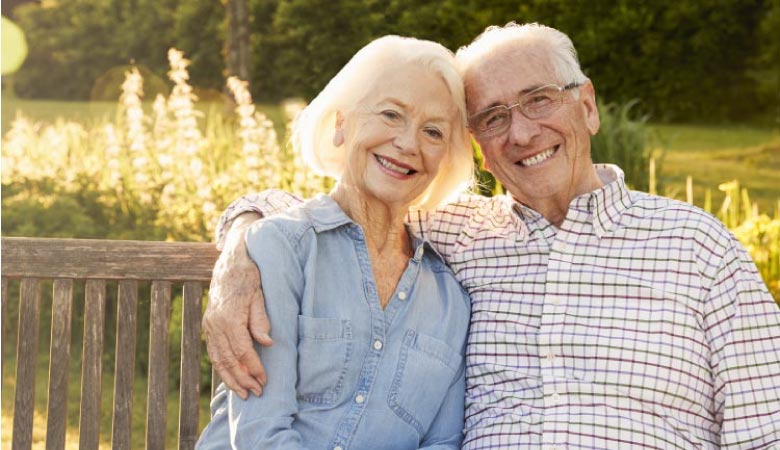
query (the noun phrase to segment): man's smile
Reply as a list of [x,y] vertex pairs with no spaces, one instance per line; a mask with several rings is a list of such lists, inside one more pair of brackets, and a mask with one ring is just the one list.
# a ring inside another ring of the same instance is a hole
[[537,165],[547,160],[553,156],[559,149],[561,145],[556,145],[534,155],[530,157],[520,160],[519,163],[521,166],[528,167]]

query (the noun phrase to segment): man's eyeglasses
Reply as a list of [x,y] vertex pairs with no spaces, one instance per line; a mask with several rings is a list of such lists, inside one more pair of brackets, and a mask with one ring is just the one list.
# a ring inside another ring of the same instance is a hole
[[470,129],[477,135],[481,137],[489,137],[504,133],[509,129],[511,122],[511,110],[518,107],[523,115],[530,120],[536,120],[548,117],[558,109],[567,99],[567,91],[581,86],[583,83],[572,83],[562,87],[555,84],[545,85],[524,94],[519,98],[518,102],[512,105],[501,105],[488,108],[469,117],[468,121]]

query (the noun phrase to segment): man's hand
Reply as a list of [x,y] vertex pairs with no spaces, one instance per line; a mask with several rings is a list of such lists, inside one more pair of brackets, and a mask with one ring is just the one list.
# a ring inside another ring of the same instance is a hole
[[215,266],[209,292],[209,300],[203,319],[202,325],[206,340],[208,353],[214,367],[226,386],[246,400],[248,390],[259,396],[266,381],[265,370],[253,347],[252,338],[263,345],[269,346],[273,343],[269,335],[270,325],[265,309],[264,300],[260,286],[260,275],[257,267],[247,254],[244,237],[247,229],[260,216],[253,213],[246,213],[236,218],[227,236],[223,250]]

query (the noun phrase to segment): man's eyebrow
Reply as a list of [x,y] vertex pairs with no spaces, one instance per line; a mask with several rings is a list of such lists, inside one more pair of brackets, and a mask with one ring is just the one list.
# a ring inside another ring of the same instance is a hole
[[540,88],[547,85],[543,84],[537,84],[528,87],[524,89],[519,92],[519,95],[522,95],[531,92]]
[[[537,84],[527,87],[517,93],[518,98],[523,95],[536,90],[546,85],[544,84]],[[506,104],[498,101],[496,101],[480,109],[476,112],[480,112],[494,107],[501,106],[506,106]]]

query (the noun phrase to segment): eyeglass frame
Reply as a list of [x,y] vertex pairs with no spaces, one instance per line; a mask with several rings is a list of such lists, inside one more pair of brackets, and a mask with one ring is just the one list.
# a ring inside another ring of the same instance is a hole
[[[584,86],[585,82],[573,82],[563,86],[553,83],[547,84],[520,95],[516,103],[509,105],[497,105],[486,108],[468,117],[468,127],[473,134],[485,137],[492,137],[506,132],[511,127],[511,111],[518,107],[523,116],[530,120],[537,120],[546,118],[558,110],[564,102],[559,103],[557,107],[551,110],[545,115],[534,117],[529,116],[522,106],[522,99],[532,94],[551,87],[555,87],[560,93]],[[506,111],[510,117],[506,127],[502,127],[489,130],[478,130],[472,124],[472,119],[478,116],[483,115],[487,112],[496,109],[502,109]]]

